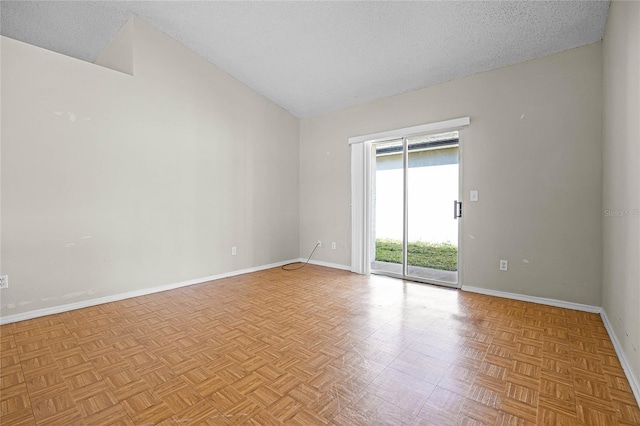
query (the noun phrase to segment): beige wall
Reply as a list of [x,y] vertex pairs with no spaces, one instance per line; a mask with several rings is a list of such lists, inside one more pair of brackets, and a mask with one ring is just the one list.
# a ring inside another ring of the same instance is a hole
[[122,27],[110,42],[103,50],[95,61],[96,64],[129,74],[133,76],[133,62],[134,56],[133,52],[134,46],[134,23],[140,19],[132,16]]
[[[299,120],[162,33],[137,19],[133,21],[133,76],[71,58],[2,37],[2,274],[9,274],[10,288],[1,292],[2,317],[30,311],[284,261],[298,257],[298,153]],[[231,246],[237,246],[238,256],[231,256]],[[119,56],[111,52],[110,62]]]
[[[350,152],[346,141],[349,137],[470,115],[472,123],[464,132],[463,183],[465,210],[462,239],[464,285],[594,305],[603,305],[636,379],[640,376],[640,268],[640,219],[634,214],[640,207],[640,84],[640,2],[612,2],[603,49],[600,43],[300,121],[165,35],[136,18],[128,23],[96,62],[100,67],[5,38],[1,39],[2,94],[1,105],[1,272],[10,276],[10,288],[0,292],[1,317],[273,263],[308,255],[318,238],[326,242],[313,259],[346,266],[350,263]],[[479,189],[480,202],[468,203],[468,190]],[[509,259],[510,271],[498,272],[498,259]],[[238,246],[238,256],[230,256],[231,246]]]
[[603,233],[604,251],[603,274],[603,307],[635,378],[637,387],[640,383],[640,219],[637,215],[640,206],[640,2],[615,2],[611,4],[605,35],[603,52],[604,64],[604,132],[603,167]]
[[[349,266],[351,253],[344,239],[349,230],[350,174],[350,152],[346,141],[350,137],[466,116],[471,116],[471,124],[464,132],[463,182],[465,211],[461,244],[464,255],[462,268],[464,285],[599,306],[601,302],[601,202],[601,76],[601,42],[568,51],[328,114],[301,120],[300,167],[300,254],[312,249],[316,240],[340,242],[337,250],[331,250],[330,245],[318,250],[314,259]],[[468,203],[468,194],[471,189],[479,190],[479,203]],[[509,259],[509,272],[499,272],[499,259]]]

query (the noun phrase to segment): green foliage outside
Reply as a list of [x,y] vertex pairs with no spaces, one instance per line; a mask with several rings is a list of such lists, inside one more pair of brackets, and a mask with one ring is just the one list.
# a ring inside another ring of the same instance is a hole
[[[411,266],[416,266],[449,271],[457,271],[457,261],[458,251],[457,246],[447,243],[408,242],[408,264]],[[376,239],[376,261],[402,264],[402,241],[383,239]]]

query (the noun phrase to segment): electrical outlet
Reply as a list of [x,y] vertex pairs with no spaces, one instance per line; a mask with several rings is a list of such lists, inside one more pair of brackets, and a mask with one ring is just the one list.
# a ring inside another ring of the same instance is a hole
[[506,260],[500,260],[500,262],[499,266],[501,271],[507,271],[508,269],[508,261]]
[[320,247],[322,247],[322,241],[320,240],[317,241],[317,246]]
[[331,245],[331,247],[334,251],[336,248],[336,242],[332,242]]
[[8,288],[9,287],[8,282],[8,275],[3,275],[1,276],[0,277],[0,289]]
[[235,246],[231,248],[231,253],[232,255],[236,255],[237,254],[237,250]]

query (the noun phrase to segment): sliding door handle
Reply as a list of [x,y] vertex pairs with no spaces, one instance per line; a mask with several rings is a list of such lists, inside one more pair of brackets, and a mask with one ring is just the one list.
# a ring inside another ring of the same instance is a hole
[[457,219],[461,217],[462,217],[462,202],[455,200],[454,201],[454,217],[452,218]]

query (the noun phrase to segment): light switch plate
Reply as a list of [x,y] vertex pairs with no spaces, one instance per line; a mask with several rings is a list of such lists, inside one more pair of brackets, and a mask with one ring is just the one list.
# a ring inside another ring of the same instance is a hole
[[471,190],[470,193],[470,201],[478,201],[478,191],[476,190]]

